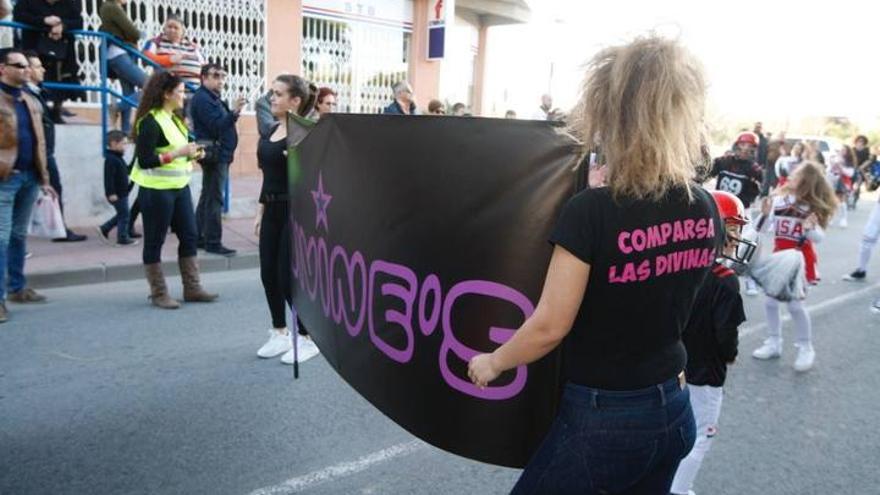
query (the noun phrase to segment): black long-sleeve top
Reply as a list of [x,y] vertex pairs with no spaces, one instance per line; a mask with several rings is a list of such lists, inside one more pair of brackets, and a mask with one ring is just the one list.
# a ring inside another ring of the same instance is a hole
[[147,114],[138,125],[137,135],[135,145],[135,154],[137,159],[138,165],[141,169],[147,169],[159,167],[163,164],[162,158],[157,151],[158,148],[166,146],[170,144],[159,125],[151,114]]
[[258,144],[257,156],[259,166],[263,174],[263,180],[259,202],[264,203],[271,202],[271,198],[282,198],[288,194],[288,176],[286,151],[288,142],[284,139],[277,141],[272,141],[267,137],[260,137]]

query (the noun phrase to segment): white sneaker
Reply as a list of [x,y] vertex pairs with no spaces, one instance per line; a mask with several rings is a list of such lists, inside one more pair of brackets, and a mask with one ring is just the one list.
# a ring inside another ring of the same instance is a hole
[[763,345],[752,353],[752,356],[757,359],[765,360],[780,357],[782,344],[781,340],[769,338],[764,341]]
[[[297,333],[297,342],[298,360],[300,364],[320,354],[320,351],[315,343],[309,337],[305,337]],[[281,359],[282,364],[292,365],[294,361],[294,352],[292,348],[283,354]]]
[[805,372],[812,368],[815,357],[815,352],[811,344],[798,345],[798,354],[793,366],[796,371],[801,372]]
[[275,330],[269,330],[269,340],[257,351],[257,355],[261,358],[272,358],[284,353],[292,349],[292,341],[289,333],[282,334]]

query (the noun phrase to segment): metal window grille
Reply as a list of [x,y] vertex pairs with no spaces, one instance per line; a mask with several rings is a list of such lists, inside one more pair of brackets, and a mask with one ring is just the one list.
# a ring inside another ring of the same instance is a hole
[[328,86],[337,93],[338,111],[353,113],[379,113],[393,99],[392,84],[408,77],[408,69],[411,35],[406,29],[383,26],[351,20],[337,20],[308,15],[303,18],[302,69],[304,77],[315,82],[319,86]]
[[[163,22],[169,13],[181,17],[186,27],[186,36],[198,44],[202,53],[208,61],[219,63],[228,71],[225,96],[232,100],[240,96],[253,100],[253,96],[259,93],[265,82],[265,24],[266,0],[131,0],[127,6],[128,14],[142,33],[141,42],[161,34]],[[99,40],[85,38],[77,40],[77,54],[79,65],[79,75],[84,84],[100,84],[100,71],[98,59]],[[83,0],[83,11],[84,29],[98,30],[101,22],[97,12],[103,0]],[[88,102],[95,103],[99,102],[99,94],[88,94]]]

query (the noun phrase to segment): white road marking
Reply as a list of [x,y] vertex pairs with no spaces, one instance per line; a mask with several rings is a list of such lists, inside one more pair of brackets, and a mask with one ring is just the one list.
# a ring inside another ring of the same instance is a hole
[[384,462],[396,457],[410,454],[425,447],[425,443],[420,440],[411,440],[413,441],[398,444],[369,454],[351,462],[344,462],[293,478],[277,485],[261,488],[253,491],[248,495],[280,495],[297,493],[320,484],[336,480],[365,470],[376,464]]
[[49,351],[49,354],[66,359],[74,361],[85,362],[96,362],[101,361],[105,359],[104,357],[86,358],[77,357],[63,352],[52,350],[54,351]]
[[[365,470],[376,464],[381,463],[396,457],[410,454],[425,447],[425,443],[419,440],[414,440],[409,442],[398,444],[367,455],[351,462],[345,462],[323,468],[317,471],[291,479],[277,485],[265,487],[254,491],[248,495],[283,495],[297,493],[317,485],[333,481]],[[813,314],[823,311],[880,289],[880,282],[858,290],[837,296],[807,307],[808,311]],[[741,328],[739,332],[741,338],[766,328],[766,321]],[[786,314],[781,321],[789,321],[791,316]]]
[[[807,311],[812,314],[820,312],[862,296],[880,289],[880,282],[875,284],[825,300],[816,304],[806,307]],[[746,326],[740,329],[739,334],[740,338],[747,336],[751,334],[765,329],[767,325],[766,322]],[[786,313],[780,321],[785,322],[791,320],[790,315]]]

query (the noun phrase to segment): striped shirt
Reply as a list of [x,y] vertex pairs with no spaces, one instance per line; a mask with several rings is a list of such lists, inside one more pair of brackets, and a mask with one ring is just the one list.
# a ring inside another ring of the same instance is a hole
[[[175,75],[182,78],[186,82],[198,85],[200,81],[200,70],[205,61],[199,49],[198,45],[186,38],[182,39],[179,43],[173,43],[160,35],[148,41],[144,47],[143,51],[149,58],[158,63]],[[176,63],[172,62],[171,57],[176,54],[182,55],[182,59]]]

